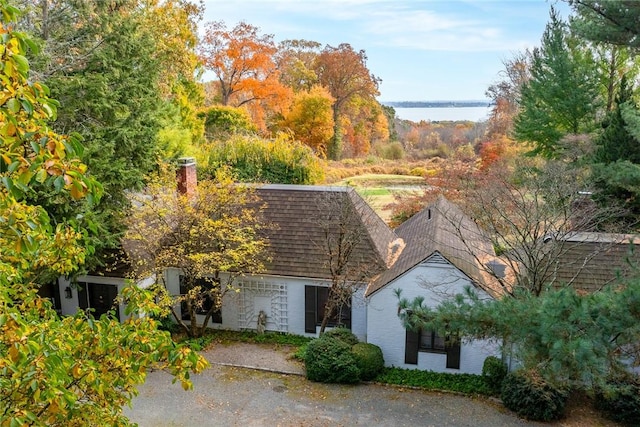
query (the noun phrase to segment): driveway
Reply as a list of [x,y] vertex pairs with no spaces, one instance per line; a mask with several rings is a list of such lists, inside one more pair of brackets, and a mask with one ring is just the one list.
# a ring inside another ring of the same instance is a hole
[[[209,350],[203,354],[212,362],[212,367],[199,375],[192,376],[194,390],[184,392],[179,383],[171,384],[171,375],[158,371],[150,373],[145,384],[140,387],[140,395],[134,399],[132,408],[125,408],[125,414],[141,427],[190,426],[398,426],[527,426],[543,425],[521,420],[498,405],[483,399],[474,399],[456,395],[369,384],[350,386],[313,383],[296,374],[281,374],[273,371],[299,371],[299,365],[287,359],[283,352],[263,347],[244,344]],[[241,365],[273,369],[269,371],[227,365],[235,359]]]

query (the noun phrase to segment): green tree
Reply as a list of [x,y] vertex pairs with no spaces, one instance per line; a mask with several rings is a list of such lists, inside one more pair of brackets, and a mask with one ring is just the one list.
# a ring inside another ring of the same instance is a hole
[[208,140],[224,139],[229,137],[234,134],[241,133],[247,133],[252,134],[257,132],[256,126],[252,123],[251,118],[247,111],[243,108],[220,105],[210,107],[205,110],[200,112],[199,115],[204,120],[205,126],[205,135]]
[[548,381],[554,384],[581,388],[604,384],[611,375],[625,372],[630,361],[636,367],[640,361],[639,343],[640,336],[638,303],[640,299],[640,279],[635,278],[619,285],[611,285],[596,293],[580,294],[570,287],[547,291],[539,297],[521,289],[515,298],[482,299],[470,289],[435,308],[429,308],[419,299],[411,301],[399,298],[399,315],[407,327],[412,329],[457,330],[463,338],[492,339],[505,340],[515,351],[517,359],[525,369],[534,369]]
[[32,6],[30,13],[19,25],[40,35],[38,43],[43,46],[42,54],[33,56],[33,62],[47,85],[52,88],[52,94],[60,103],[57,119],[51,126],[58,132],[78,131],[85,141],[82,158],[92,176],[102,183],[106,194],[96,206],[87,207],[84,202],[69,202],[41,187],[35,185],[32,197],[33,203],[42,205],[56,222],[75,218],[87,231],[86,237],[90,245],[96,248],[96,256],[90,256],[86,267],[90,269],[98,260],[103,249],[117,246],[123,229],[119,214],[129,204],[125,191],[142,187],[145,174],[154,168],[159,154],[158,135],[162,125],[161,119],[169,110],[165,108],[158,83],[161,69],[153,33],[144,27],[147,9],[141,7],[133,0],[113,2],[44,1]]
[[144,381],[146,370],[152,366],[166,367],[188,389],[191,385],[188,379],[189,371],[199,372],[207,365],[205,360],[187,348],[175,345],[168,334],[157,330],[155,321],[149,316],[140,317],[139,313],[162,314],[148,292],[133,287],[125,291],[131,318],[123,324],[106,315],[97,321],[83,312],[61,319],[48,301],[37,295],[39,278],[48,274],[70,274],[83,262],[90,248],[83,247],[82,231],[62,222],[53,224],[43,207],[29,203],[26,197],[33,185],[45,186],[65,197],[97,202],[101,194],[101,186],[86,173],[86,166],[80,160],[82,148],[77,138],[58,135],[46,123],[55,117],[57,103],[49,97],[47,87],[30,79],[28,62],[25,56],[27,48],[35,49],[35,43],[13,28],[18,11],[4,0],[0,0],[1,23],[0,120],[0,267],[0,424],[53,426],[84,425],[128,425],[128,420],[122,416],[122,408],[136,393],[135,387]]
[[640,141],[630,130],[624,113],[625,109],[637,112],[638,109],[633,98],[633,90],[627,83],[627,78],[622,78],[620,91],[616,99],[615,108],[607,116],[603,124],[604,130],[595,140],[595,151],[592,157],[591,169],[594,183],[597,190],[596,197],[601,204],[606,205],[613,203],[621,204],[630,210],[626,216],[628,222],[633,223],[637,222],[637,216],[640,212]]
[[568,32],[566,24],[560,18],[556,10],[552,8],[549,21],[543,35],[541,46],[533,50],[530,71],[530,79],[522,85],[520,97],[520,111],[514,121],[514,134],[517,140],[534,144],[533,152],[550,158],[562,155],[559,145],[561,139],[569,134],[587,133],[593,130],[599,102],[595,68],[590,51],[582,46]]
[[[260,204],[251,187],[234,184],[223,169],[219,169],[213,181],[201,181],[193,194],[175,194],[167,190],[167,179],[148,185],[145,194],[135,198],[135,204],[128,218],[125,240],[130,248],[129,254],[133,261],[137,278],[145,278],[154,275],[162,282],[166,268],[177,268],[183,278],[183,292],[173,299],[161,285],[158,290],[180,326],[189,336],[196,337],[202,335],[215,311],[220,308],[224,295],[234,290],[234,284],[237,278],[247,274],[256,274],[264,270],[264,264],[268,259],[268,241],[262,234],[267,226],[260,218]],[[184,303],[190,319],[187,324],[175,309],[175,303]],[[202,323],[198,324],[197,314],[203,313],[205,317]]]
[[640,3],[634,1],[616,0],[601,1],[597,0],[567,0],[577,14],[572,20],[572,25],[578,34],[592,41],[635,48],[640,47]]

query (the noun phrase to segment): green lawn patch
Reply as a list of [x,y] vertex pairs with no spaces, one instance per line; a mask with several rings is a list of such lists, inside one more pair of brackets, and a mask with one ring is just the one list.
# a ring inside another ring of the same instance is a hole
[[208,348],[212,343],[227,344],[236,342],[255,343],[262,343],[278,345],[285,345],[295,347],[300,347],[306,345],[312,338],[297,335],[274,332],[266,332],[263,334],[259,334],[253,331],[241,331],[219,330],[210,329],[206,331],[202,337],[196,338],[187,338],[182,341],[186,343],[194,350],[198,351]]

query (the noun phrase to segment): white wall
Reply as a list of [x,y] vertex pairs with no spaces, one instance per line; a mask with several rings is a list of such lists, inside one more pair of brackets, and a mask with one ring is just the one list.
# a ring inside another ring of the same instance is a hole
[[[305,286],[328,286],[328,282],[312,279],[277,276],[259,275],[239,278],[234,285],[240,292],[231,291],[227,293],[223,299],[222,312],[222,324],[209,323],[208,327],[234,330],[245,329],[256,329],[258,313],[262,309],[267,315],[266,330],[275,331],[307,336],[317,336],[305,332]],[[353,296],[352,303],[352,332],[362,340],[366,340],[366,322],[367,310],[363,295],[364,287]],[[177,295],[179,291],[179,270],[170,269],[164,274],[168,290],[173,295]],[[199,323],[204,320],[204,316],[197,315]]]
[[[481,374],[484,360],[489,355],[499,356],[498,344],[488,341],[461,342],[460,369],[446,369],[446,355],[419,351],[417,365],[404,363],[406,331],[397,313],[398,300],[394,293],[395,288],[402,288],[402,297],[412,300],[418,296],[423,296],[427,305],[434,307],[447,298],[463,291],[465,286],[470,285],[469,279],[452,265],[432,264],[422,264],[409,271],[369,297],[367,317],[367,340],[382,349],[386,365],[412,369],[430,370],[438,372],[465,373]],[[488,297],[484,292],[480,291],[483,296]]]

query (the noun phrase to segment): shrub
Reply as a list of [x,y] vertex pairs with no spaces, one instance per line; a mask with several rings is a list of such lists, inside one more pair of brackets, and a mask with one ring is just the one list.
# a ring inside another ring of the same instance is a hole
[[610,380],[604,388],[596,391],[596,407],[604,412],[609,418],[626,425],[640,425],[640,377],[631,375],[626,377]]
[[409,174],[412,176],[416,176],[423,177],[427,175],[427,169],[423,167],[414,167],[414,168],[410,170]]
[[241,182],[258,182],[292,184],[314,184],[320,182],[324,179],[324,170],[322,161],[316,156],[311,148],[297,141],[291,141],[284,133],[273,139],[263,139],[256,136],[248,136],[236,135],[229,139],[211,142],[207,162],[200,170],[205,176],[214,176],[217,169],[225,166],[230,168],[235,179]]
[[376,381],[389,384],[402,385],[423,388],[429,390],[445,390],[471,394],[478,394],[488,395],[492,394],[482,376],[471,374],[461,374],[443,373],[411,369],[406,369],[394,367],[387,367],[376,377]]
[[351,347],[359,342],[358,338],[348,329],[344,327],[338,327],[329,330],[324,333],[323,336],[324,337],[337,339],[347,344]]
[[332,337],[323,336],[310,342],[307,348],[305,356],[306,375],[309,380],[318,382],[333,383],[355,383],[359,381],[360,377],[360,372],[355,360],[354,356],[351,352],[351,346],[340,340]]
[[567,398],[566,392],[544,381],[540,375],[533,371],[519,370],[508,374],[504,379],[502,389],[501,398],[505,406],[519,415],[529,420],[544,421],[549,421],[559,419],[563,413]]
[[368,343],[357,343],[350,349],[355,359],[356,363],[360,371],[360,379],[366,381],[372,380],[381,372],[384,367],[384,358],[381,349],[376,345]]
[[503,383],[503,381],[508,372],[507,365],[500,359],[494,356],[490,356],[485,359],[482,371],[482,375],[488,386],[495,394],[499,394]]

